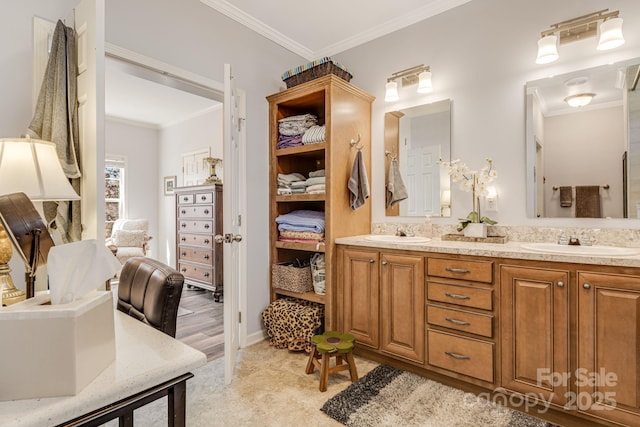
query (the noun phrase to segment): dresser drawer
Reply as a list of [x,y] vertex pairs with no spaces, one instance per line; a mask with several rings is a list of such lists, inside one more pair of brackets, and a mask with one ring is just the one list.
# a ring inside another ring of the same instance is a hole
[[186,247],[179,247],[179,260],[181,261],[185,260],[213,266],[213,255],[212,250],[208,249],[197,249]]
[[483,315],[466,311],[459,310],[435,306],[431,305],[427,305],[427,322],[431,324],[488,337],[493,337],[493,316]]
[[427,275],[447,278],[460,279],[488,283],[493,283],[492,267],[493,263],[490,261],[477,261],[453,259],[427,258]]
[[195,203],[198,204],[209,204],[213,203],[213,193],[211,192],[204,192],[202,193],[196,193],[195,196]]
[[428,364],[485,381],[493,383],[494,379],[494,345],[493,343],[470,339],[443,333],[436,331],[428,330],[428,346]]
[[179,220],[179,232],[189,232],[212,233],[213,231],[213,221],[199,220]]
[[214,218],[213,206],[181,206],[178,210],[178,218]]
[[182,245],[199,246],[207,248],[213,248],[213,237],[209,235],[192,234],[184,233],[179,233],[179,244]]
[[190,264],[184,263],[179,262],[179,272],[183,274],[185,278],[196,280],[208,284],[212,284],[213,280],[213,268],[209,267],[201,266],[195,266]]
[[194,194],[182,194],[178,196],[178,203],[179,205],[186,204],[193,204],[194,202]]
[[492,310],[493,306],[493,291],[489,289],[458,285],[444,284],[433,282],[427,282],[427,298],[432,301],[437,301],[460,305],[461,306],[471,307],[488,310]]

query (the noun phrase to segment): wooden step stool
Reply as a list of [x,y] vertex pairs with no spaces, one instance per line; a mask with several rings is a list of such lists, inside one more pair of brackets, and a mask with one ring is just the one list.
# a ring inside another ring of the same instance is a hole
[[[335,331],[327,331],[323,334],[313,336],[311,340],[313,346],[306,368],[306,374],[312,374],[317,366],[320,372],[320,379],[319,390],[322,392],[327,391],[328,379],[329,374],[345,370],[349,370],[352,383],[358,379],[358,375],[352,351],[354,347],[355,338],[349,334],[345,334]],[[335,366],[331,367],[330,363],[331,357],[335,357]]]

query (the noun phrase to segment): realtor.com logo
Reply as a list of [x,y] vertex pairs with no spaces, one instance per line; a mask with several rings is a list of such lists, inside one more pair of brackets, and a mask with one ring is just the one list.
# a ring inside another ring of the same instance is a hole
[[[485,405],[520,408],[527,412],[531,409],[535,409],[540,414],[547,412],[556,396],[556,393],[538,393],[534,392],[520,393],[511,393],[503,388],[498,388],[491,393],[487,392],[476,395],[468,393],[464,395],[465,404],[472,405]],[[603,367],[597,372],[590,372],[584,368],[577,369],[573,375],[569,372],[552,372],[546,368],[538,368],[536,380],[538,386],[568,387],[572,381],[578,387],[615,387],[619,379],[616,373],[608,372]],[[566,401],[563,409],[570,410],[613,410],[616,406],[615,391],[596,391],[592,393],[584,391],[580,392],[568,391],[562,395]],[[602,405],[593,405],[601,402],[606,404]]]

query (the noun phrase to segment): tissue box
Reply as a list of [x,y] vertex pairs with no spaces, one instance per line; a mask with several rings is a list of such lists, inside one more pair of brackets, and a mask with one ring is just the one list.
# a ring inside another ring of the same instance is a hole
[[0,309],[0,341],[2,348],[0,355],[0,401],[71,395],[77,394],[115,360],[114,313],[112,292],[94,291],[82,298],[67,304],[49,305],[50,298],[48,293],[43,293],[25,301]]

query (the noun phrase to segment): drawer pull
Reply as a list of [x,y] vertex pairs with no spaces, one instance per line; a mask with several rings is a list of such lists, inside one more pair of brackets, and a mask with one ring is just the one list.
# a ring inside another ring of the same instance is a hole
[[583,286],[584,289],[589,290],[591,288],[591,284],[587,283],[584,283]]
[[208,198],[204,195],[200,197],[202,198],[201,199],[202,201],[206,201],[207,199]]
[[207,278],[211,275],[207,272],[206,272],[202,275]]
[[187,202],[188,200],[189,202],[189,197],[188,196],[184,196],[183,199],[183,201]]
[[445,351],[444,353],[447,355],[456,359],[465,360],[469,360],[471,356],[467,356],[458,354],[451,352]]
[[558,287],[564,287],[564,282],[562,281],[558,281],[557,284]]
[[471,272],[471,271],[467,269],[463,269],[447,267],[446,266],[445,270],[450,272],[455,273],[466,274]]
[[210,258],[209,254],[205,254],[204,257],[205,260],[209,260]]
[[184,242],[186,241],[186,237],[181,237],[181,241]]
[[211,212],[207,209],[205,209],[204,212],[204,214],[208,214]]
[[187,254],[186,252],[182,252],[181,254],[184,258]]
[[451,298],[458,299],[466,300],[472,298],[469,296],[456,294],[448,293],[450,292],[445,292],[445,295]]
[[184,228],[186,227],[186,224],[185,223],[181,223],[181,227]]
[[446,320],[454,324],[459,325],[470,325],[471,323],[466,321],[462,321],[446,317],[445,320]]
[[210,227],[210,225],[209,224],[205,224],[204,227],[205,229],[209,229]]
[[182,209],[184,210],[181,210],[181,214],[184,214],[182,215],[186,214],[186,210]]
[[370,259],[369,262],[369,263],[373,263],[376,261],[374,259]]
[[182,268],[181,271],[182,273],[186,273],[187,269],[186,268]]
[[205,244],[209,244],[210,242],[210,240],[209,239],[205,239],[204,242]]

